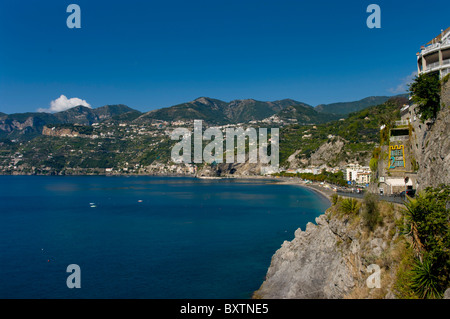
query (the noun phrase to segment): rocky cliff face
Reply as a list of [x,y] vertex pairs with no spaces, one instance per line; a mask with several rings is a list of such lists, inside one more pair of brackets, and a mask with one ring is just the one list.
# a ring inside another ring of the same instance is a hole
[[[395,267],[394,256],[399,247],[398,234],[395,225],[395,216],[385,216],[385,221],[383,225],[378,227],[372,232],[368,231],[357,217],[341,216],[336,212],[336,207],[332,206],[327,212],[316,219],[316,224],[308,223],[305,231],[298,229],[295,233],[295,238],[291,241],[285,241],[273,257],[264,282],[258,291],[254,292],[254,298],[272,298],[276,299],[285,298],[303,299],[320,298],[332,299],[349,298],[394,298],[392,272]],[[381,288],[369,288],[366,283],[371,273],[367,267],[372,264],[377,264],[381,271]]]
[[34,120],[31,116],[24,121],[25,122],[20,122],[16,120],[11,120],[8,124],[8,122],[4,120],[0,121],[0,130],[4,131],[9,133],[10,132],[16,129],[18,130],[22,130],[26,128],[27,127],[32,127],[34,124]]
[[450,80],[443,87],[441,94],[441,100],[442,106],[434,123],[422,123],[418,121],[412,123],[413,128],[412,143],[412,151],[419,165],[418,176],[418,189],[420,190],[430,186],[435,187],[442,183],[446,184],[450,184],[450,140],[449,136],[450,132]]
[[432,186],[435,187],[442,183],[446,184],[450,184],[450,140],[449,136],[450,128],[450,107],[445,107],[439,114],[435,123],[427,133],[426,137],[424,138],[421,155],[419,162],[418,181],[420,182],[418,189],[423,189],[428,186]]
[[[310,298],[395,298],[395,288],[396,272],[401,262],[401,256],[407,239],[400,233],[396,226],[401,214],[398,207],[380,201],[379,208],[382,215],[382,224],[369,231],[362,220],[361,209],[358,214],[346,215],[339,212],[339,204],[331,207],[327,212],[316,219],[316,224],[309,223],[304,231],[298,228],[292,241],[285,241],[273,257],[265,280],[258,291],[254,292],[254,298],[293,298],[297,299]],[[418,176],[419,190],[429,186],[436,186],[442,183],[450,184],[450,81],[445,84],[441,95],[442,107],[434,123],[422,123],[417,119],[411,123],[412,127],[411,142],[412,153],[419,165]],[[371,274],[369,265],[377,265],[381,272],[381,288],[372,288],[367,285],[367,280]]]
[[[335,137],[332,141],[322,144],[311,156],[310,159],[310,165],[319,165],[326,164],[337,158],[342,151],[345,144],[345,140],[339,137]],[[341,164],[343,163],[338,163]]]
[[265,170],[266,165],[249,163],[247,160],[245,163],[223,163],[212,166],[206,165],[199,169],[196,175],[198,177],[213,177],[236,176],[244,177],[247,176],[260,176]]
[[316,225],[308,223],[305,231],[298,229],[295,233],[295,239],[289,242],[285,241],[273,257],[265,281],[254,296],[263,298],[341,298],[351,290],[356,285],[353,275],[353,267],[343,258],[343,254],[337,246],[339,235],[335,233],[336,227],[323,215],[316,219]]
[[82,134],[69,128],[60,128],[56,129],[54,128],[50,128],[46,126],[45,125],[42,131],[42,135],[50,136],[65,137],[90,137],[90,136]]
[[21,113],[9,114],[0,113],[0,138],[5,135],[10,139],[19,137],[25,139],[31,139],[41,134],[45,125],[64,124],[73,124],[90,125],[96,122],[112,119],[116,116],[130,114],[140,114],[140,112],[132,109],[124,105],[108,105],[93,109],[80,105],[64,111],[52,114],[43,112]]

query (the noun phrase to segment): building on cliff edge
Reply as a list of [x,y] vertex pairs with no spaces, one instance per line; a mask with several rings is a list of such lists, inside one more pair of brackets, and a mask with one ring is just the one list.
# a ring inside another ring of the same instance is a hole
[[[441,182],[447,181],[446,172],[450,156],[448,150],[448,140],[444,137],[448,132],[445,119],[449,112],[446,107],[441,111],[436,123],[430,120],[422,121],[416,111],[417,105],[413,104],[403,106],[400,111],[401,119],[394,122],[389,129],[389,140],[387,145],[382,145],[381,150],[384,159],[379,162],[377,171],[378,183],[378,192],[387,195],[398,194],[409,189],[418,189]],[[450,73],[450,26],[421,48],[421,52],[417,53],[418,74],[437,73],[442,77]],[[441,104],[450,106],[448,88],[449,84],[444,84],[441,93]],[[386,129],[384,125],[380,130]]]
[[434,38],[429,42],[425,45],[421,47],[421,51],[417,53],[417,60],[418,74],[430,73],[435,72],[439,72],[441,78],[445,76],[450,73],[450,26],[446,30],[442,30],[441,34]]

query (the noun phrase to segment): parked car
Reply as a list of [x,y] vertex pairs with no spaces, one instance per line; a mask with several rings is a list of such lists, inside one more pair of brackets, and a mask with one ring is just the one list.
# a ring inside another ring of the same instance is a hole
[[[406,195],[409,197],[414,197],[415,195],[416,190],[412,189],[407,189],[406,191]],[[403,198],[405,198],[405,191],[404,191],[400,193],[400,197]]]

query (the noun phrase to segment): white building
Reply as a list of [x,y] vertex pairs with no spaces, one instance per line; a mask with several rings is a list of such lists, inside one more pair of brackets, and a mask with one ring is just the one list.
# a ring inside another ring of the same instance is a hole
[[418,74],[427,73],[432,73],[437,72],[440,74],[441,78],[450,73],[450,27],[445,30],[442,30],[440,34],[425,45],[421,47],[421,51],[417,53],[417,58]]
[[370,182],[371,171],[369,167],[365,166],[361,166],[358,164],[350,164],[346,167],[345,176],[347,181],[353,182],[353,181],[358,184],[366,184]]

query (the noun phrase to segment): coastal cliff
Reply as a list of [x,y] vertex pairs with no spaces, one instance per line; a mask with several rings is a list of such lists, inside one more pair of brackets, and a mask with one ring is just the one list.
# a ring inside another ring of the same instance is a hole
[[[259,289],[254,293],[253,298],[293,298],[297,299],[312,298],[320,299],[363,298],[388,298],[405,297],[402,285],[402,273],[411,266],[412,259],[408,259],[411,238],[401,232],[402,219],[401,206],[378,201],[376,211],[380,212],[376,222],[368,226],[364,212],[367,208],[365,201],[353,202],[356,208],[350,213],[345,213],[344,201],[348,203],[352,200],[341,198],[313,223],[308,223],[305,230],[297,229],[293,241],[285,241],[272,257],[271,264],[264,281]],[[448,134],[450,127],[450,81],[444,82],[441,93],[441,108],[435,120],[424,123],[419,120],[412,121],[410,129],[411,152],[418,165],[417,176],[419,192],[427,187],[436,187],[440,184],[450,184],[450,141]],[[380,288],[370,288],[367,281],[371,274],[369,265],[376,265],[380,268],[381,280]],[[447,290],[443,298],[448,298],[450,290]]]
[[54,127],[50,127],[44,126],[42,132],[43,135],[48,136],[67,137],[88,137],[87,135],[83,134],[81,134],[73,129],[67,128],[61,128],[55,129]]
[[450,139],[448,135],[450,131],[450,81],[448,80],[442,85],[441,98],[441,109],[434,122],[429,125],[417,121],[412,123],[412,137],[414,141],[412,144],[412,150],[417,160],[419,167],[417,178],[420,182],[417,189],[421,190],[429,186],[435,187],[442,183],[446,184],[450,184]]
[[[396,268],[399,263],[398,259],[404,243],[396,226],[396,220],[400,218],[399,207],[393,204],[381,203],[379,209],[383,222],[377,224],[373,231],[366,227],[361,217],[364,208],[361,203],[359,214],[343,214],[340,210],[339,201],[315,220],[315,224],[308,223],[305,230],[298,229],[295,233],[295,238],[291,241],[285,241],[273,257],[265,280],[259,289],[254,293],[253,298],[288,299],[330,299],[353,298],[395,298],[394,285]],[[379,265],[381,272],[381,288],[369,288],[366,283],[371,273],[368,268],[372,264]]]

